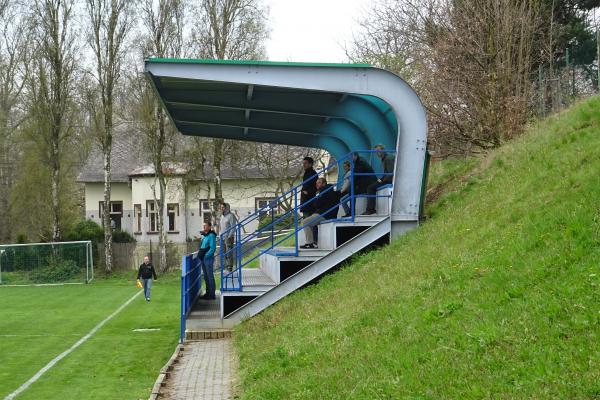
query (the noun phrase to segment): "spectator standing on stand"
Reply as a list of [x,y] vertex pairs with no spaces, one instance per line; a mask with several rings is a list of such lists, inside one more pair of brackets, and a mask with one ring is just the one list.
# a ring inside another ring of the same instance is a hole
[[367,190],[367,210],[363,215],[369,215],[376,214],[376,196],[378,188],[389,184],[393,184],[393,175],[395,163],[395,158],[393,154],[390,154],[384,151],[384,146],[380,144],[373,147],[376,152],[376,156],[380,159],[383,166],[383,170],[384,174],[381,179],[378,179],[374,182],[368,185]]
[[200,298],[207,300],[215,299],[215,289],[216,291],[214,275],[214,256],[216,249],[216,235],[212,228],[212,224],[209,222],[205,222],[203,226],[202,237],[199,248],[198,254],[203,272],[206,289],[205,294]]
[[225,271],[231,272],[233,269],[233,251],[235,240],[235,229],[232,228],[237,224],[237,220],[233,213],[231,213],[229,203],[220,203],[220,210],[222,214],[219,223],[219,232],[223,239],[223,244],[224,248],[220,250],[225,253],[224,262]]
[[[303,184],[301,189],[300,204],[300,210],[302,213],[303,219],[309,218],[316,210],[315,202],[311,201],[315,196],[317,191],[316,182],[318,176],[313,167],[314,163],[314,159],[308,156],[303,158],[303,167],[304,171],[303,178]],[[315,237],[319,234],[316,227],[314,227],[313,233]],[[310,201],[307,205],[306,203]]]

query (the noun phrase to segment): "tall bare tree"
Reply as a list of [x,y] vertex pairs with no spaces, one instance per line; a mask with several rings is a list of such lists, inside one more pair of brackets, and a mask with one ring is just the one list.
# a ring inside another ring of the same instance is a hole
[[14,180],[16,158],[19,152],[16,148],[15,133],[23,119],[23,114],[19,109],[26,76],[26,62],[28,49],[25,45],[27,39],[26,22],[21,13],[22,9],[14,1],[2,0],[0,4],[0,242],[7,241],[11,238],[11,228],[9,208],[9,193]]
[[105,268],[109,273],[112,269],[112,230],[110,214],[111,208],[111,158],[114,129],[114,108],[116,89],[120,82],[122,73],[122,65],[126,49],[126,40],[132,25],[130,10],[132,1],[128,0],[86,0],[86,6],[89,28],[88,43],[94,55],[94,66],[90,72],[94,79],[93,86],[88,89],[87,104],[95,135],[102,151],[103,157],[104,187],[104,208],[102,216],[104,232]]
[[31,73],[27,80],[27,110],[29,127],[39,142],[41,161],[50,169],[50,193],[52,228],[51,239],[57,241],[61,236],[61,219],[62,203],[61,188],[65,183],[61,181],[64,176],[64,152],[74,131],[72,121],[75,108],[73,100],[74,85],[77,71],[76,54],[76,33],[73,25],[75,0],[35,0],[31,6],[31,21],[33,53],[31,60]]
[[541,31],[540,2],[527,0],[460,0],[378,0],[360,23],[363,31],[353,41],[349,54],[353,60],[364,60],[394,71],[412,83],[422,97],[429,112],[431,138],[434,146],[446,155],[485,151],[499,145],[501,141],[519,133],[530,114],[531,78],[539,51],[535,46]]
[[[197,22],[192,31],[192,46],[195,56],[203,58],[224,60],[229,59],[247,60],[252,59],[263,59],[265,55],[264,43],[268,37],[268,31],[266,25],[268,10],[260,0],[203,0],[196,3],[195,12]],[[218,204],[223,198],[221,180],[221,172],[226,148],[228,147],[224,139],[214,138],[212,142],[212,160],[214,195],[215,201],[213,205],[215,216]]]
[[[165,164],[170,145],[175,131],[167,122],[165,112],[157,101],[153,92],[140,72],[137,83],[138,101],[138,110],[144,146],[151,159],[158,187],[158,195],[155,190],[154,199],[157,211],[157,227],[159,234],[159,261],[160,267],[163,271],[168,268],[166,249],[167,240],[165,222],[166,213],[167,177],[168,169]],[[141,17],[144,30],[142,42],[143,46],[142,51],[145,57],[177,57],[181,55],[183,48],[184,32],[184,2],[180,0],[143,0],[141,7]]]

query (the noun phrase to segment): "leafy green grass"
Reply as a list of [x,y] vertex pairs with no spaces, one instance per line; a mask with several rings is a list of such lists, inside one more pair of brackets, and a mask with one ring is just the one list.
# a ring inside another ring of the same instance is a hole
[[242,399],[295,399],[316,398],[339,399],[475,399],[486,398],[585,399],[600,398],[600,102],[597,96],[530,128],[528,133],[469,166],[470,160],[455,171],[462,175],[439,199],[432,219],[421,227],[380,250],[357,257],[348,267],[289,297],[238,327],[235,342],[240,356]]
[[[159,277],[152,289],[152,302],[147,304],[141,295],[98,331],[94,336],[57,364],[21,395],[18,399],[130,399],[147,398],[160,369],[171,355],[177,342],[179,330],[179,275],[175,273]],[[8,287],[0,288],[1,305],[0,310],[0,399],[15,390],[58,354],[67,349],[136,293],[134,271],[115,274],[112,278],[96,280],[88,285],[41,287]],[[132,332],[137,328],[159,328],[159,331],[143,332]]]

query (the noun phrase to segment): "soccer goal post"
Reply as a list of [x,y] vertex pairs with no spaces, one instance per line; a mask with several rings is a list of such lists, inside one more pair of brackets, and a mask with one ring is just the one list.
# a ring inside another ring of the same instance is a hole
[[26,285],[80,283],[88,283],[92,281],[94,276],[93,269],[92,241],[73,241],[67,242],[37,243],[0,245],[0,285]]

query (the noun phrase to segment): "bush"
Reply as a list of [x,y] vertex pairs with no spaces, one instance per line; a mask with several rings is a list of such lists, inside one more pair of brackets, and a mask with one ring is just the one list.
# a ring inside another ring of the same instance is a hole
[[104,230],[100,225],[93,221],[88,219],[89,220],[83,220],[79,222],[69,231],[64,235],[64,239],[68,241],[85,241],[90,240],[95,245],[104,241]]
[[113,233],[113,242],[116,243],[132,243],[136,241],[127,231],[118,230],[114,230]]
[[51,256],[47,258],[47,266],[34,273],[33,281],[39,283],[46,283],[63,282],[68,281],[80,274],[81,270],[73,260],[65,260],[56,256]]
[[28,243],[28,239],[26,234],[22,233],[21,233],[17,235],[16,242],[19,244],[23,244]]
[[[64,240],[71,241],[82,241],[91,240],[95,248],[98,243],[104,243],[104,230],[102,226],[92,220],[87,220],[83,220],[79,222],[69,231],[64,236]],[[113,230],[113,242],[118,243],[131,243],[136,241],[128,232],[120,230]]]

